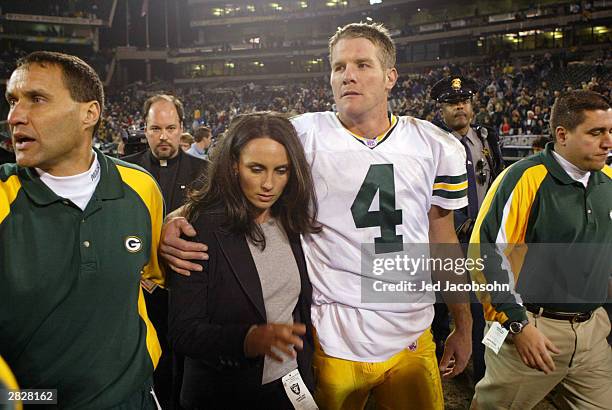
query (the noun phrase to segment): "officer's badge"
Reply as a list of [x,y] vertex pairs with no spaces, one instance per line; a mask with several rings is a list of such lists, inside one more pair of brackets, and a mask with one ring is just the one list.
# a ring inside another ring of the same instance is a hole
[[456,78],[451,81],[451,87],[456,91],[460,90],[462,86],[462,83],[460,78]]

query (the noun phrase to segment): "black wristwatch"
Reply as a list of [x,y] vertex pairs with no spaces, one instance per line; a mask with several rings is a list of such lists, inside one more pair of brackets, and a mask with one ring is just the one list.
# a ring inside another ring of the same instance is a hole
[[515,335],[521,333],[523,329],[530,322],[527,320],[523,320],[521,321],[508,321],[504,323],[503,327],[505,327],[511,334]]

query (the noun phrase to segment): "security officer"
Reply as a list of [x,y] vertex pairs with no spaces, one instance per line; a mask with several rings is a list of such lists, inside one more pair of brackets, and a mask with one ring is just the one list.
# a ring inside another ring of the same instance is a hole
[[493,128],[471,124],[474,117],[474,112],[471,99],[477,90],[478,86],[474,80],[461,77],[451,77],[438,81],[432,88],[430,94],[432,99],[436,100],[440,105],[440,112],[444,123],[438,125],[455,135],[466,148],[468,181],[468,194],[469,206],[455,213],[455,224],[460,242],[467,243],[478,211],[484,199],[486,193],[496,176],[503,170],[504,166],[498,136]]
[[[444,122],[436,124],[458,138],[466,150],[466,169],[468,180],[468,206],[454,213],[455,226],[458,239],[463,244],[468,244],[478,211],[491,184],[504,167],[503,160],[497,134],[493,128],[471,124],[474,117],[472,98],[478,88],[477,83],[472,79],[456,76],[439,80],[431,89],[430,96],[440,104],[440,113]],[[481,304],[477,304],[474,296],[472,305],[473,327],[473,349],[474,383],[478,382],[484,375],[485,370],[484,361],[484,346],[481,342],[484,330],[484,318]],[[435,340],[444,340],[449,331],[448,324],[448,312],[444,304],[435,304],[436,315],[432,327]]]

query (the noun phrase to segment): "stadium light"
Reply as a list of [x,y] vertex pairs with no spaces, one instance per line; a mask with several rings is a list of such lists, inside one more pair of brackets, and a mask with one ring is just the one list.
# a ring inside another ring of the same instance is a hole
[[370,5],[381,4],[382,4],[382,0],[371,0],[369,1]]

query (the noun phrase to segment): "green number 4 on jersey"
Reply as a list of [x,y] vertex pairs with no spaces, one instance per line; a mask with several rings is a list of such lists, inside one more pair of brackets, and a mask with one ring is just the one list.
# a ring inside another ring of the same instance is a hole
[[[403,235],[396,235],[396,226],[402,224],[402,209],[395,209],[395,193],[394,172],[392,163],[371,165],[351,208],[351,212],[357,228],[380,227],[381,236],[374,238],[375,253],[378,254],[403,251]],[[368,211],[378,191],[379,193],[379,211]]]

